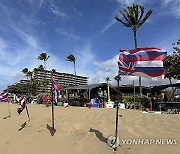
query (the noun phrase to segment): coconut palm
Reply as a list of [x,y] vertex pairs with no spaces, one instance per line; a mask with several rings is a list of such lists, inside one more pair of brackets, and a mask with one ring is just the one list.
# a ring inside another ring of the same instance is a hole
[[106,77],[106,79],[107,85],[109,81],[111,81],[109,77]]
[[27,69],[29,68],[25,68],[20,72],[24,73],[27,78],[28,81],[28,75],[27,75],[29,70]]
[[47,54],[45,53],[41,53],[38,57],[38,59],[44,61],[44,68],[46,71],[46,62],[49,58],[51,56],[47,56]]
[[119,88],[119,83],[121,80],[121,76],[119,74],[114,77],[114,78],[117,82],[118,90]]
[[36,69],[35,70],[39,71],[43,71],[44,69],[43,65],[38,65],[40,66]]
[[30,80],[31,90],[31,96],[32,94],[32,88],[33,76],[33,72],[29,71],[27,72],[27,76],[28,76]]
[[[30,74],[30,70],[29,72],[28,68],[25,68],[20,72],[24,73],[27,78],[27,82],[29,80]],[[28,90],[27,92],[29,95],[29,85],[27,89]],[[28,85],[28,84],[27,83],[27,85]]]
[[67,56],[66,59],[68,61],[73,62],[74,66],[75,80],[75,86],[76,84],[76,67],[75,69],[76,60],[75,56],[72,54],[71,54]]
[[56,71],[55,69],[52,69],[51,72],[52,75],[55,75]]
[[[44,61],[44,68],[45,72],[44,70],[45,74],[45,82],[47,83],[46,79],[47,81],[46,76],[46,62],[49,58],[51,56],[49,56],[45,53],[41,53],[38,57],[38,59]],[[45,92],[46,90],[47,84],[46,86],[45,84]]]
[[[127,9],[119,10],[119,12],[124,18],[124,20],[121,19],[117,16],[114,18],[125,26],[130,28],[133,32],[135,48],[137,48],[137,32],[138,28],[142,26],[152,13],[154,11],[150,10],[145,14],[144,13],[144,6],[142,6],[138,4],[133,4],[132,6],[128,6]],[[139,77],[140,96],[142,96],[141,78],[142,77]]]

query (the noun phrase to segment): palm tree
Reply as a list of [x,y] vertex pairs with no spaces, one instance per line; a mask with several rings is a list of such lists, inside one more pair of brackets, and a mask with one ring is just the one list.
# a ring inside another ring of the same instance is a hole
[[[119,13],[124,17],[124,21],[117,16],[114,18],[125,26],[131,28],[131,29],[133,32],[135,48],[137,48],[137,32],[138,28],[142,26],[152,13],[154,11],[150,10],[144,15],[144,6],[142,6],[138,4],[133,4],[132,6],[128,6],[127,9],[119,10]],[[142,77],[139,77],[140,96],[142,96],[141,78]]]
[[[46,76],[46,62],[49,58],[50,57],[49,55],[48,57],[46,53],[41,53],[38,57],[39,60],[43,60],[44,62],[44,66],[45,74],[45,78],[46,84],[47,82],[46,79],[47,81]],[[46,90],[47,84],[45,86],[45,92]]]
[[38,65],[40,66],[36,69],[35,67],[35,71],[44,71],[44,69],[43,65]]
[[106,79],[107,85],[109,81],[111,81],[109,77],[106,77]]
[[114,78],[117,82],[118,89],[119,91],[119,83],[121,80],[121,76],[119,74],[114,77]]
[[[27,69],[29,68],[25,68],[20,72],[24,73],[27,78],[27,81],[28,83],[29,77],[30,72],[29,74],[30,71]],[[28,96],[29,94],[29,85],[27,88],[28,91],[27,92]],[[29,84],[27,84],[27,85],[28,85]]]
[[67,56],[66,60],[72,62],[73,62],[74,66],[75,80],[75,86],[76,84],[76,67],[75,69],[76,60],[75,56],[72,54],[71,54]]
[[20,72],[24,73],[28,80],[28,75],[27,75],[29,70],[27,69],[29,68],[25,68]]
[[29,71],[27,72],[27,76],[28,76],[30,80],[31,90],[31,96],[32,94],[32,86],[33,76],[33,72]]
[[46,71],[46,62],[49,58],[51,56],[47,56],[47,54],[45,53],[41,53],[38,57],[39,60],[43,60],[44,62],[44,68]]
[[56,71],[55,69],[52,69],[51,72],[52,75],[55,75]]

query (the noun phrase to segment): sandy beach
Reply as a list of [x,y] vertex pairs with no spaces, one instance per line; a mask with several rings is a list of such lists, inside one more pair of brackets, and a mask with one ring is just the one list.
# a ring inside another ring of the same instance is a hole
[[[136,110],[119,110],[119,121],[119,125],[118,134],[120,138],[120,145],[115,153],[106,142],[108,137],[115,134],[115,119],[116,109],[108,109],[104,108],[98,109],[92,108],[70,107],[66,108],[58,106],[55,106],[55,131],[52,131],[51,126],[51,107],[45,107],[45,105],[34,105],[28,104],[28,108],[31,119],[29,122],[25,109],[19,116],[16,110],[18,106],[17,104],[10,104],[11,117],[8,117],[8,107],[7,103],[0,103],[0,132],[1,136],[0,145],[0,153],[5,154],[78,154],[114,154],[112,153],[122,154],[180,154],[180,115],[152,114],[144,114]],[[123,144],[122,141],[128,139],[173,139],[178,142],[171,145],[163,144],[137,144]]]

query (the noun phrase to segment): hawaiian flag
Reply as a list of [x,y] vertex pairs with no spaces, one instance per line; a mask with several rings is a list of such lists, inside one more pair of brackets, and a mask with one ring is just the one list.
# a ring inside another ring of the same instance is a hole
[[19,100],[19,105],[20,105],[17,109],[18,114],[20,115],[20,114],[26,106],[25,96],[23,95],[22,95]]
[[61,87],[59,87],[61,86],[57,84],[53,76],[51,76],[52,89],[54,93],[55,101],[57,104],[59,96]]
[[150,78],[157,77],[162,77],[166,72],[163,66],[163,61],[167,53],[167,52],[159,48],[151,47],[146,47],[142,48],[136,48],[132,50],[126,51],[128,50],[120,50],[119,58],[118,60],[119,70],[119,74],[122,75],[133,75],[143,77],[148,77],[146,78],[152,77]]
[[0,101],[7,101],[8,99],[8,92],[2,92],[0,95]]

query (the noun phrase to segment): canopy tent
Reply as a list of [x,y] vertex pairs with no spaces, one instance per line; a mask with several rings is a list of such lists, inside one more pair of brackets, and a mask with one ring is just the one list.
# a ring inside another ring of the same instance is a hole
[[65,90],[69,91],[78,90],[87,90],[88,92],[88,98],[90,102],[91,99],[91,92],[92,88],[94,90],[97,88],[102,87],[100,88],[105,87],[107,87],[107,83],[99,83],[95,84],[91,84],[85,85],[74,86],[62,89]]
[[74,86],[62,89],[65,90],[89,90],[99,87],[100,87],[108,84],[105,83],[101,83],[97,84],[93,84],[85,85]]
[[165,85],[155,86],[152,88],[152,91],[156,91],[165,89],[171,87],[176,87],[180,88],[180,83],[177,83],[173,84],[169,84]]

